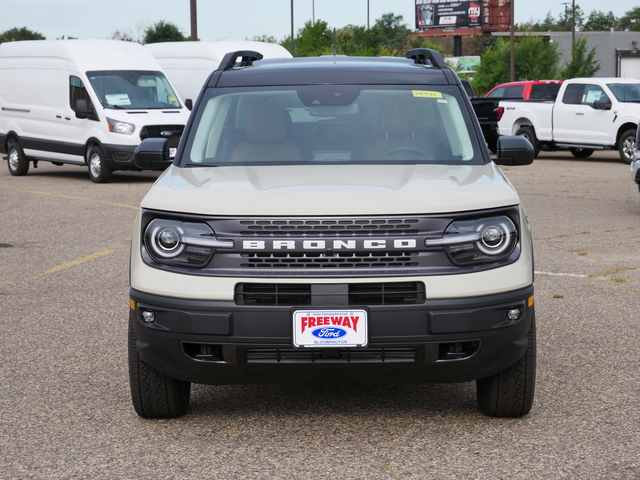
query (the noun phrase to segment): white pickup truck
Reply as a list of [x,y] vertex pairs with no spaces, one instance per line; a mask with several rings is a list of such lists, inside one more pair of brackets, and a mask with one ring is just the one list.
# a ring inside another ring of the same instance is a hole
[[534,147],[536,156],[540,149],[569,148],[575,157],[584,158],[589,156],[597,149],[617,149],[622,160],[629,164],[633,160],[636,147],[636,132],[640,115],[640,79],[604,78],[576,78],[564,82],[559,91],[556,100],[515,100],[501,101],[500,106],[504,107],[504,113],[498,124],[499,135],[522,135],[529,139]]

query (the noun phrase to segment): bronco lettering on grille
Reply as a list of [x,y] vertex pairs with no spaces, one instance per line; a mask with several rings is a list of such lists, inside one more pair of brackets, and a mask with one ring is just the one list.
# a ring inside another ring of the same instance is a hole
[[400,249],[416,249],[418,243],[416,239],[407,238],[403,239],[386,240],[384,239],[340,240],[273,240],[269,241],[261,240],[244,240],[242,243],[243,250],[304,250],[308,251],[321,250],[356,250],[360,249],[367,250],[377,250],[389,248]]

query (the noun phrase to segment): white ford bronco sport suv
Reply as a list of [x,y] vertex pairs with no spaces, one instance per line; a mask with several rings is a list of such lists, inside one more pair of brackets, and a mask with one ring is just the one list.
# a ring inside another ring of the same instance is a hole
[[530,412],[535,382],[535,321],[533,295],[533,251],[528,222],[516,191],[496,165],[526,165],[533,161],[533,147],[524,137],[500,137],[496,159],[491,159],[469,101],[457,76],[434,50],[419,49],[408,52],[406,58],[327,57],[262,60],[259,53],[248,51],[230,52],[202,88],[173,162],[166,139],[148,138],[136,149],[136,163],[142,168],[168,166],[144,198],[135,222],[131,254],[129,352],[131,395],[136,412],[143,417],[175,417],[187,412],[191,384],[467,382],[476,380],[479,409],[489,416],[521,416]]

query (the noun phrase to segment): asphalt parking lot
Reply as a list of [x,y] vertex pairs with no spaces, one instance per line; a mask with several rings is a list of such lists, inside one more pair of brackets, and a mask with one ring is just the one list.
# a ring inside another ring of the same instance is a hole
[[42,163],[25,177],[11,177],[4,161],[0,162],[0,404],[0,479],[188,479],[192,478],[303,479],[548,479],[640,479],[640,193],[616,152],[597,152],[587,160],[575,160],[570,154],[543,152],[532,166],[504,169],[522,197],[533,228],[536,260],[536,297],[538,332],[538,379],[533,410],[521,419],[494,419],[481,416],[475,405],[475,384],[313,387],[285,386],[194,386],[189,414],[176,420],[145,421],[136,415],[130,401],[127,371],[128,258],[132,223],[139,202],[158,174],[116,172],[109,184],[93,184],[83,168]]

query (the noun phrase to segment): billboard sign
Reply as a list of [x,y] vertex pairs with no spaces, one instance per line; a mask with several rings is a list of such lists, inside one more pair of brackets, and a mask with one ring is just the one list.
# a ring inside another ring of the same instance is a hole
[[443,28],[451,28],[482,27],[482,0],[468,1],[434,0],[416,0],[416,29]]

